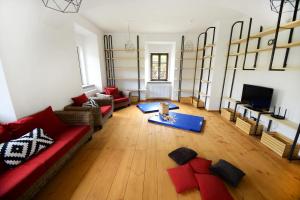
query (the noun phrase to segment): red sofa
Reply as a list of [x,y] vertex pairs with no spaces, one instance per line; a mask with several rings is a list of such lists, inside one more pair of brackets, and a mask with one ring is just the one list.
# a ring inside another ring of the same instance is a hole
[[[6,169],[0,163],[0,199],[10,200],[11,199],[31,199],[67,161],[74,153],[77,149],[91,138],[93,131],[93,122],[91,113],[87,112],[83,112],[61,111],[53,112],[51,107],[45,110],[31,116],[21,119],[16,122],[3,125],[0,125],[0,142],[2,143],[12,139],[17,138],[33,127],[37,126],[47,130],[46,132],[50,131],[52,135],[48,134],[55,142],[50,147],[14,168]],[[64,126],[58,128],[59,120]]]
[[113,99],[114,107],[114,109],[117,109],[123,107],[129,106],[131,102],[130,103],[130,98],[131,92],[129,91],[123,91],[125,92],[119,91],[117,87],[106,87],[103,93],[107,95],[111,95]]

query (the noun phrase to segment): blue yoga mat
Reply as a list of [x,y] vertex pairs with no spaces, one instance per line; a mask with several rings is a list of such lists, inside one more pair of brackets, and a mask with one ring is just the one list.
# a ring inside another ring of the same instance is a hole
[[[159,111],[160,102],[153,102],[149,103],[141,103],[136,106],[144,113],[148,113],[155,112]],[[169,110],[178,109],[180,108],[176,105],[171,103],[169,103]]]
[[181,129],[186,130],[197,132],[201,132],[202,128],[204,124],[204,119],[203,117],[190,115],[172,112],[171,113],[170,111],[169,116],[171,116],[172,120],[165,120],[158,114],[149,118],[148,121],[149,122],[155,123],[157,124],[164,125]]

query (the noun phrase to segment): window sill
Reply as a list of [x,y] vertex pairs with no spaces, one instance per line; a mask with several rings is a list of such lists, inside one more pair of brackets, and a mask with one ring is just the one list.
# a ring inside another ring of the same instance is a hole
[[172,82],[170,81],[149,81],[146,83],[163,83],[170,84]]

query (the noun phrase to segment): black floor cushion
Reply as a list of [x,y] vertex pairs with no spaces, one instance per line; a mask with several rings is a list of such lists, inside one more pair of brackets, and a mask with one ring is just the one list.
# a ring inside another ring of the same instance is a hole
[[237,186],[245,174],[244,172],[230,163],[226,161],[221,159],[216,164],[212,165],[210,169],[213,173],[217,175],[229,184],[235,187]]
[[168,154],[169,157],[174,160],[177,164],[182,165],[188,162],[192,159],[196,157],[198,153],[193,150],[185,147],[182,147],[175,150]]

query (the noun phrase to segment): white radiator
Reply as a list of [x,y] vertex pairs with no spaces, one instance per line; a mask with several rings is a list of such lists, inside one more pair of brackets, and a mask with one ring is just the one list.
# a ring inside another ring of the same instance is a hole
[[146,94],[147,94],[146,98],[149,99],[171,99],[171,93],[172,87],[171,83],[167,82],[168,83],[164,83],[158,82],[159,83],[154,82],[150,82],[148,83],[147,84],[147,90]]

